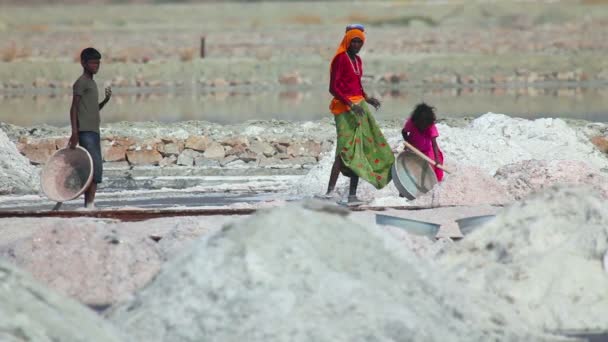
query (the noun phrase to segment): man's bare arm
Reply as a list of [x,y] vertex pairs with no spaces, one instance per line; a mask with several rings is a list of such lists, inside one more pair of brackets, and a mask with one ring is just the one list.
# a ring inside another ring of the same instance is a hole
[[106,87],[105,90],[105,96],[104,100],[100,103],[99,104],[99,110],[103,109],[103,108],[107,103],[110,99],[112,95],[112,92],[110,87]]

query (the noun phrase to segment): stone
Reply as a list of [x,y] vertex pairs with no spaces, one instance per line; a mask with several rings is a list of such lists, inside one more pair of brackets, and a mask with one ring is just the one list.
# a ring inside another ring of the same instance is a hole
[[304,155],[305,151],[305,149],[301,143],[297,142],[292,144],[287,148],[286,153],[291,156],[295,157],[299,156]]
[[114,145],[116,145],[128,147],[132,146],[136,144],[136,142],[133,138],[129,137],[119,136],[113,136],[112,135],[102,138],[102,140],[104,140],[108,141]]
[[403,81],[407,81],[407,77],[405,74],[387,73],[380,77],[379,82],[395,84],[397,84]]
[[592,144],[596,146],[600,151],[604,153],[608,153],[608,137],[604,136],[596,136],[592,138],[591,139]]
[[290,145],[287,149],[286,153],[293,156],[304,156],[313,157],[317,158],[321,152],[321,144],[317,142],[312,140],[307,141],[302,143],[297,143]]
[[191,149],[197,151],[204,152],[211,143],[211,139],[205,136],[189,136],[186,141],[185,144],[185,148],[187,149]]
[[225,139],[221,142],[223,146],[224,145],[231,146],[231,147],[244,146],[246,147],[249,146],[249,141],[247,137],[243,136],[235,136],[237,137],[232,137]]
[[526,81],[528,83],[534,83],[540,81],[538,73],[534,72],[530,72],[527,76]]
[[218,160],[205,158],[203,155],[198,155],[194,160],[194,165],[197,167],[209,168],[220,167],[220,161]]
[[282,85],[299,85],[303,83],[303,79],[302,78],[298,72],[294,72],[292,73],[288,73],[284,74],[279,77],[278,82]]
[[263,158],[259,160],[259,162],[258,166],[260,167],[274,169],[284,169],[293,168],[295,164],[291,163],[289,159],[286,159],[282,160],[275,157],[267,158],[263,157]]
[[29,159],[32,164],[45,164],[48,159],[56,150],[54,141],[51,143],[45,142],[39,143],[21,144],[19,145],[20,151],[25,157]]
[[33,81],[32,86],[36,88],[44,88],[48,86],[49,84],[49,83],[46,79],[39,77],[38,77]]
[[243,161],[246,162],[250,162],[255,161],[258,159],[258,155],[255,153],[250,151],[246,151],[238,155],[238,158]]
[[292,142],[292,140],[288,138],[279,138],[275,140],[274,139],[273,144],[277,144],[285,146],[289,146]]
[[195,158],[202,156],[202,153],[190,149],[186,149],[178,156],[177,163],[178,165],[189,166],[193,166]]
[[55,145],[56,149],[62,149],[68,146],[69,138],[70,137],[61,137],[55,139]]
[[277,143],[273,143],[273,145],[275,149],[278,153],[279,154],[283,153],[287,153],[287,149],[289,145],[289,144],[284,145],[282,144]]
[[159,166],[162,167],[170,166],[171,165],[175,165],[177,162],[177,156],[173,155],[168,155],[170,156],[165,157],[159,162]]
[[121,145],[113,144],[105,140],[101,142],[102,157],[103,156],[103,161],[112,162],[125,161],[126,159],[127,147]]
[[491,83],[499,84],[507,82],[506,81],[506,77],[500,74],[495,74],[497,75],[493,75],[490,79]]
[[213,159],[220,160],[224,158],[225,156],[225,152],[224,147],[220,144],[216,142],[212,142],[206,149],[204,153],[204,157],[208,159]]
[[141,150],[131,151],[127,151],[127,158],[128,162],[132,165],[158,165],[163,158],[161,154],[155,150],[151,150]]
[[259,155],[263,155],[267,157],[270,157],[276,153],[276,152],[273,146],[266,142],[259,140],[254,140],[249,147],[249,150]]
[[226,157],[220,162],[220,166],[224,167],[225,166],[239,159],[237,156],[233,155]]
[[279,153],[273,156],[276,159],[289,159],[293,158],[292,156],[286,153]]
[[183,152],[185,148],[185,144],[182,142],[172,142],[170,143],[166,143],[158,145],[158,149],[160,153],[164,156],[174,155],[178,155],[182,153]]
[[224,79],[220,78],[216,78],[210,82],[210,86],[218,88],[224,88],[229,86],[229,82]]
[[121,76],[117,76],[112,79],[111,83],[113,87],[128,87],[129,85],[129,81],[123,77]]
[[293,159],[293,163],[297,165],[315,165],[318,163],[316,158],[315,157],[305,156],[306,157],[295,158]]
[[236,155],[240,155],[248,151],[247,147],[243,145],[236,145],[233,147],[229,147],[229,149],[225,152],[226,156]]
[[159,138],[152,138],[148,139],[145,139],[141,144],[142,148],[149,150],[159,150],[159,146],[164,145],[163,141]]

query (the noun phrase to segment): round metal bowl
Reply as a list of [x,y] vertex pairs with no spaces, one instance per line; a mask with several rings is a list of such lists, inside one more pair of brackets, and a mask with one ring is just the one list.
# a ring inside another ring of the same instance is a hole
[[392,168],[392,178],[394,183],[400,194],[410,200],[416,199],[414,198],[429,191],[438,183],[435,172],[428,162],[425,161],[412,152],[404,151],[398,155]]
[[47,161],[42,170],[40,179],[42,192],[50,199],[57,202],[65,202],[77,198],[88,188],[92,181],[93,175],[93,162],[91,156],[84,148],[78,146],[74,149],[66,148],[56,151]]
[[455,220],[457,223],[462,234],[466,235],[470,233],[495,217],[495,215],[482,215],[480,216],[474,216]]
[[426,236],[430,238],[435,238],[440,229],[440,225],[434,223],[422,221],[399,217],[392,216],[380,214],[376,214],[376,224],[383,225],[388,225],[398,227],[412,234]]

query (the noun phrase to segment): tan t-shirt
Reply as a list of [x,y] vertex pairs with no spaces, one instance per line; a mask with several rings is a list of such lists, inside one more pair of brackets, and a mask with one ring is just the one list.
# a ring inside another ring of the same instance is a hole
[[78,131],[90,131],[99,133],[100,129],[100,119],[98,91],[96,82],[92,79],[82,74],[73,85],[73,94],[81,97],[78,108]]

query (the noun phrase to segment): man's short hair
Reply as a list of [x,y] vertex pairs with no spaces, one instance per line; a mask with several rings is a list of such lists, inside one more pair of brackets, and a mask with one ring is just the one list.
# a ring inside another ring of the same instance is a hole
[[86,62],[90,60],[99,60],[101,59],[101,55],[99,51],[94,48],[91,47],[83,49],[80,55],[80,58],[82,62]]

